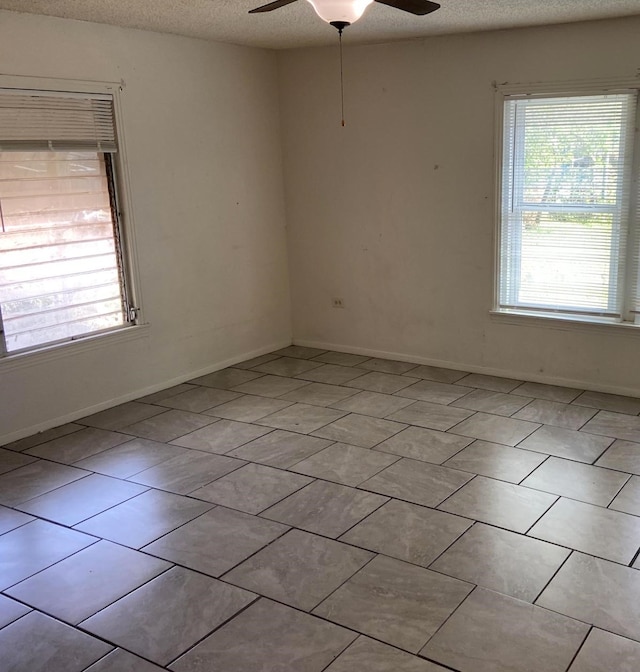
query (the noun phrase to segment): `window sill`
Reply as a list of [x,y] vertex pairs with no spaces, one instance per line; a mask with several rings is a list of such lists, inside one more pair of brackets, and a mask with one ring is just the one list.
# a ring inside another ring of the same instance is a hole
[[540,315],[523,312],[491,310],[490,315],[492,321],[513,325],[541,327],[567,331],[576,331],[593,334],[598,332],[629,336],[640,336],[640,324],[614,322],[604,319],[580,317],[580,318],[563,315]]
[[43,364],[50,361],[74,356],[81,353],[96,350],[117,344],[135,340],[148,336],[149,330],[149,324],[143,324],[122,328],[114,331],[93,336],[89,336],[79,339],[39,349],[6,356],[0,359],[0,371],[4,373],[14,370]]

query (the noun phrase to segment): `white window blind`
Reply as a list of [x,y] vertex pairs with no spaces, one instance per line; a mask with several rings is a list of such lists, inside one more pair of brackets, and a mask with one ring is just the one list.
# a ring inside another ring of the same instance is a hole
[[121,326],[127,321],[121,263],[111,206],[106,162],[109,158],[94,152],[43,153],[7,152],[0,155],[0,305],[6,351],[12,352],[31,348]]
[[117,148],[113,103],[112,97],[108,95],[45,92],[4,89],[0,91],[0,151],[90,151],[115,152]]
[[115,166],[112,156],[117,147],[113,97],[102,95],[0,89],[0,354],[25,351],[133,324],[135,312],[127,295],[125,266],[117,212]]
[[632,313],[640,307],[638,284],[638,239],[636,190],[632,189],[634,164],[633,155],[637,91],[597,95],[506,98],[504,110],[502,203],[500,250],[499,309],[544,313],[558,313],[632,321]]

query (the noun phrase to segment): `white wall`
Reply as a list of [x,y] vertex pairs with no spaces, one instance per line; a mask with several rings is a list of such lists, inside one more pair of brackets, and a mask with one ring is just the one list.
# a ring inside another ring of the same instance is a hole
[[[640,64],[640,18],[621,20],[437,38],[410,42],[345,48],[346,128],[340,128],[338,50],[334,48],[280,52],[279,57],[295,342],[376,353],[468,369],[640,395],[640,334],[508,325],[490,319],[494,262],[494,82],[532,82],[634,76]],[[344,297],[345,310],[331,308],[331,297]]]
[[0,70],[1,74],[106,81],[126,81],[123,96],[124,125],[145,319],[151,324],[143,338],[24,367],[6,369],[0,363],[0,443],[82,414],[84,409],[103,407],[205,370],[289,343],[291,336],[276,61],[271,52],[92,24],[0,11]]

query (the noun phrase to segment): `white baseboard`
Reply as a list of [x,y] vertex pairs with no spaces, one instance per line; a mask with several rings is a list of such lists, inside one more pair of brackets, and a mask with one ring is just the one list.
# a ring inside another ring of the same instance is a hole
[[401,353],[385,351],[303,339],[294,339],[293,344],[297,345],[372,357],[388,359],[462,371],[470,373],[489,375],[525,381],[620,395],[640,398],[640,389],[613,385],[599,384],[584,380],[564,378],[545,374],[537,374],[515,370],[475,365],[423,357]]
[[183,374],[158,384],[139,389],[91,406],[82,408],[66,415],[49,419],[34,426],[28,427],[0,437],[0,446],[79,419],[87,416],[165,389],[228,367],[241,362],[290,346],[291,340],[284,340],[247,353],[224,360],[203,368]]

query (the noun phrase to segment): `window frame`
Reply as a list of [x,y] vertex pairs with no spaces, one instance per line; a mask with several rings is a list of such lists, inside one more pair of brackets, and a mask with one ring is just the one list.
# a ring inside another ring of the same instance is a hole
[[[631,142],[632,160],[631,175],[627,178],[631,181],[629,212],[629,222],[638,221],[640,206],[640,131],[640,72],[636,77],[542,83],[494,83],[494,116],[495,146],[494,245],[493,286],[492,306],[489,312],[492,319],[498,322],[516,325],[543,326],[564,330],[605,331],[640,335],[640,315],[635,315],[635,320],[623,319],[633,314],[630,299],[634,282],[634,270],[631,263],[626,265],[624,285],[618,288],[624,292],[626,309],[622,319],[575,314],[559,311],[530,311],[514,308],[505,309],[500,306],[501,256],[503,245],[503,181],[505,177],[505,130],[505,103],[516,98],[550,98],[568,96],[582,96],[627,93],[631,90],[637,91],[639,96],[636,111],[636,130]],[[636,226],[629,226],[628,250],[640,244],[640,223]]]
[[0,338],[0,371],[7,371],[24,366],[69,356],[85,351],[102,348],[109,344],[126,341],[144,336],[148,326],[144,320],[138,258],[138,248],[136,239],[123,117],[123,94],[125,90],[124,82],[106,82],[0,75],[0,88],[69,93],[104,94],[112,96],[116,130],[118,135],[118,151],[105,158],[107,164],[111,162],[112,174],[109,179],[114,191],[110,196],[118,244],[121,248],[122,267],[121,272],[126,297],[134,314],[129,324],[99,332],[93,332],[70,339],[45,344],[32,348],[11,352],[4,351],[4,340]]

